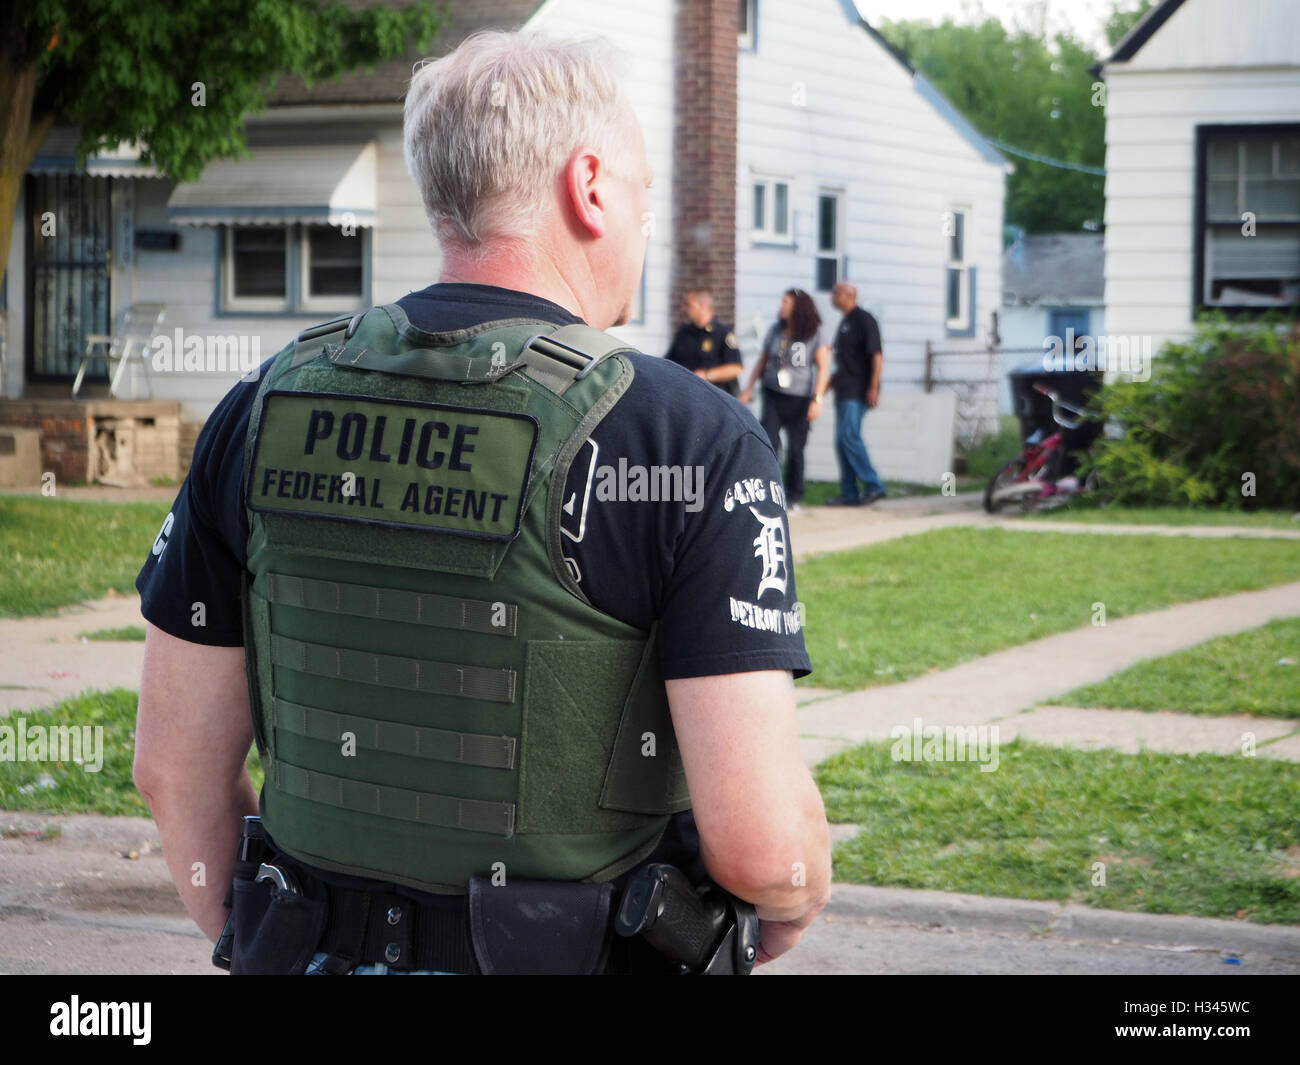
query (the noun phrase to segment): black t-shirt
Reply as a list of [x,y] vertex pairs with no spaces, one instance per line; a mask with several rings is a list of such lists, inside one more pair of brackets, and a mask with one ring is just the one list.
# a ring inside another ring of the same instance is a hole
[[[658,620],[660,664],[666,679],[777,669],[803,676],[811,670],[800,626],[780,471],[766,434],[748,410],[726,394],[666,360],[638,353],[630,355],[635,379],[573,461],[566,484],[563,546],[571,567],[593,606],[646,632]],[[241,380],[220,402],[200,434],[187,478],[136,581],[145,618],[173,636],[203,645],[243,646],[239,594],[248,533],[241,483],[249,414],[257,383]],[[580,319],[541,297],[483,285],[438,284],[398,301],[414,326],[431,332],[457,330],[496,320],[529,316],[564,326]],[[658,504],[640,498],[656,467],[679,467],[685,500]]]
[[[709,370],[728,363],[742,366],[742,360],[734,332],[715,318],[707,327],[702,328],[689,321],[681,325],[674,337],[666,358],[692,372],[700,369]],[[726,382],[713,382],[716,386],[732,395],[737,395],[739,391],[738,381],[734,379]]]
[[837,400],[854,400],[865,402],[873,367],[873,356],[882,349],[878,324],[874,316],[860,307],[855,307],[844,315],[835,335],[834,348],[835,367],[832,382]]

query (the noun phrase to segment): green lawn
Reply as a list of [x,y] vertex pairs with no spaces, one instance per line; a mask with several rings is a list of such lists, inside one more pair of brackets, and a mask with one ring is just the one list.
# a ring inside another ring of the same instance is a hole
[[1300,520],[1296,520],[1290,512],[1280,511],[1251,512],[1167,507],[1123,507],[1115,506],[1099,507],[1081,500],[1060,508],[1026,515],[1034,520],[1053,521],[1086,522],[1101,524],[1158,524],[1178,526],[1231,526],[1284,529],[1300,532]]
[[1282,718],[1300,718],[1300,618],[1283,619],[1241,634],[1215,639],[1175,654],[1141,662],[1100,683],[1081,687],[1049,701],[1066,706],[1170,710],[1206,715],[1249,714]]
[[138,626],[129,626],[121,628],[102,629],[79,634],[81,639],[94,641],[136,641],[143,642],[146,637],[145,629]]
[[797,590],[806,610],[806,639],[815,673],[801,682],[819,687],[853,689],[906,679],[1041,637],[1091,624],[1095,602],[1103,603],[1109,620],[1176,603],[1300,580],[1300,541],[1192,539],[1152,536],[1092,537],[1085,534],[1029,532],[995,528],[949,528],[810,559],[797,566]]
[[[1300,923],[1300,819],[1297,815],[1300,765],[1239,756],[1142,754],[1064,750],[1018,741],[1000,745],[998,770],[984,774],[975,762],[894,762],[887,742],[842,752],[816,769],[831,821],[861,824],[863,832],[835,849],[835,879],[853,882],[1075,903],[1158,914],[1178,913],[1227,918],[1242,916],[1263,923]],[[1097,883],[1096,862],[1104,863],[1105,885]]]
[[[826,482],[814,481],[805,483],[805,494],[802,502],[804,506],[815,506],[824,505],[831,499],[840,496],[840,487],[838,482]],[[924,485],[907,482],[899,482],[886,480],[885,484],[888,495],[895,498],[909,496],[940,495],[942,491],[941,485]],[[956,487],[959,492],[974,487],[973,483],[963,483],[963,479],[958,479]]]
[[133,503],[73,502],[41,497],[0,496],[0,557],[4,558],[5,578],[0,584],[0,616],[22,616],[46,613],[70,604],[102,597],[111,589],[123,594],[134,592],[134,581],[168,512],[169,503]]
[[[16,730],[19,717],[28,731],[35,726],[102,726],[102,767],[94,773],[72,762],[29,761],[0,759],[0,809],[39,811],[53,813],[96,812],[111,815],[150,816],[149,808],[133,785],[132,772],[134,753],[137,694],[120,688],[105,692],[94,692],[68,700],[49,710],[16,712],[0,719],[0,727]],[[255,748],[250,751],[249,764],[254,786],[260,790],[263,775]],[[91,762],[88,751],[83,751],[83,763]]]

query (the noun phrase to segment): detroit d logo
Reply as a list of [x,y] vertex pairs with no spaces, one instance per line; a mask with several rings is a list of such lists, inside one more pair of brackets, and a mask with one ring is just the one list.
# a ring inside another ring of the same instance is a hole
[[751,506],[749,510],[761,526],[761,531],[754,540],[755,556],[762,560],[763,568],[762,575],[756,594],[756,600],[767,591],[776,590],[784,597],[787,585],[787,546],[783,519],[779,516],[775,518],[765,517]]

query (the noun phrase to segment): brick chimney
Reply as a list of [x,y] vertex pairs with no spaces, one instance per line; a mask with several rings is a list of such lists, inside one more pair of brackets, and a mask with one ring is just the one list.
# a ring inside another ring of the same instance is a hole
[[713,289],[717,315],[724,323],[735,324],[736,185],[738,6],[735,0],[679,0],[676,11],[674,138],[674,257],[670,314],[673,329],[680,323],[680,298],[688,288],[705,287]]

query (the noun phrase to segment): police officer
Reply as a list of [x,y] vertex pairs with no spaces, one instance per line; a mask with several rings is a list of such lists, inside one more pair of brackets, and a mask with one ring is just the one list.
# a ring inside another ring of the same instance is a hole
[[[442,248],[441,281],[388,306],[307,330],[222,400],[201,433],[189,474],[137,580],[147,630],[134,777],[155,815],[172,877],[194,921],[215,942],[232,916],[234,971],[347,972],[628,971],[652,960],[609,929],[628,877],[663,862],[753,905],[761,922],[760,964],[791,948],[829,896],[829,838],[821,797],[801,757],[791,675],[807,673],[778,467],[767,436],[747,411],[674,368],[597,332],[628,321],[644,255],[650,169],[640,128],[602,45],[490,31],[416,72],[406,103],[405,156]],[[235,864],[240,817],[261,813],[268,858]],[[267,775],[259,797],[243,765],[254,740]],[[565,84],[564,99],[533,93],[537,84]]]
[[713,293],[707,289],[691,289],[683,295],[682,312],[687,321],[680,326],[665,358],[682,366],[734,396],[739,394],[738,379],[744,368],[734,332],[715,318]]

